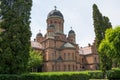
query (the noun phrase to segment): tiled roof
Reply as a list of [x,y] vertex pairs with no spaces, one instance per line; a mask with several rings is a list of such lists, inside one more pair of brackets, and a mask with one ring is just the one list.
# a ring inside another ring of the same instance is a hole
[[62,44],[62,48],[76,48],[70,43],[68,42],[63,45]]
[[32,48],[43,49],[45,48],[39,43],[35,41],[31,41],[31,44]]

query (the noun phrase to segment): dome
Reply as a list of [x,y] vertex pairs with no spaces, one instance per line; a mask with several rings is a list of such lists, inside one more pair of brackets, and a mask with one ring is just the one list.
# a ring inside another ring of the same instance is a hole
[[50,12],[49,13],[47,17],[47,18],[54,17],[58,17],[63,18],[63,17],[62,13],[58,10],[54,9],[56,10],[53,10]]
[[37,36],[38,38],[38,36],[41,37],[42,37],[42,33],[38,33]]
[[69,34],[75,34],[75,33],[72,29],[71,31],[70,29]]

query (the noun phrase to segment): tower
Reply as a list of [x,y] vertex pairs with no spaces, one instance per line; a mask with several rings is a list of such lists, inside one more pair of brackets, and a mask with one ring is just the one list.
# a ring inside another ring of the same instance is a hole
[[74,38],[76,38],[76,34],[75,33],[72,29],[72,27],[68,34],[68,41],[72,43],[76,43],[76,39]]
[[64,29],[63,28],[64,22],[64,18],[61,12],[60,11],[56,9],[56,6],[55,9],[50,12],[49,13],[47,17],[47,21],[46,19],[47,25],[47,29],[46,38],[54,38],[54,37],[56,33],[63,34],[64,34]]
[[43,40],[43,36],[41,32],[39,32],[36,36],[36,40],[37,42],[41,42]]

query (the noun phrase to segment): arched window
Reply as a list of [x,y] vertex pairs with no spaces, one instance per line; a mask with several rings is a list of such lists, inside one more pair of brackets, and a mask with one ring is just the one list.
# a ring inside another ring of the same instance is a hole
[[58,71],[60,71],[60,64],[58,64]]
[[53,23],[51,19],[50,24],[52,24]]
[[96,57],[94,58],[94,62],[97,62]]
[[74,56],[75,56],[73,52],[72,54],[72,60],[74,60]]
[[74,64],[73,66],[73,72],[74,70]]
[[70,53],[68,53],[68,60],[70,60]]
[[53,52],[51,56],[52,58],[53,61],[55,57],[55,54]]
[[64,53],[64,60],[66,60],[66,53]]
[[57,22],[58,21],[53,22],[56,24]]
[[82,57],[82,63],[84,63],[84,59]]
[[52,71],[55,71],[55,67],[56,66],[52,65]]
[[64,65],[64,71],[66,71],[66,65]]
[[70,65],[68,65],[68,71],[70,71]]

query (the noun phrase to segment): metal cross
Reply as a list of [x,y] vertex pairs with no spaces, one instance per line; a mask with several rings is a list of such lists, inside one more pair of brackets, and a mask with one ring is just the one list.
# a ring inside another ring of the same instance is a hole
[[54,6],[55,10],[56,10],[56,8],[58,7]]
[[41,30],[39,30],[39,33],[41,33]]

